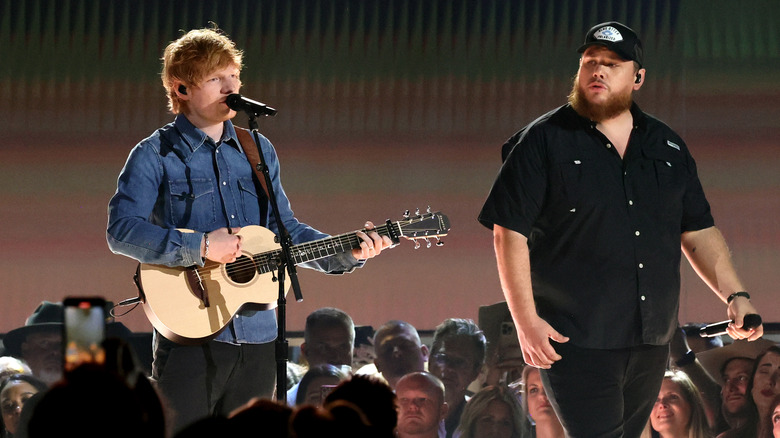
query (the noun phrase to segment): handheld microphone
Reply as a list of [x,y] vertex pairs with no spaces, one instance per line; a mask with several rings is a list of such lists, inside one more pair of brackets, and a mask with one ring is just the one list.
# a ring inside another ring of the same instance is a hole
[[243,111],[252,117],[263,116],[274,116],[277,112],[277,110],[266,105],[260,102],[255,101],[242,96],[239,94],[230,94],[226,99],[226,103],[228,107],[235,111]]
[[[699,332],[700,337],[706,338],[707,337],[713,337],[720,336],[727,333],[726,328],[734,321],[729,320],[707,325],[701,328]],[[743,329],[750,329],[758,327],[763,322],[759,314],[746,314],[743,320]]]

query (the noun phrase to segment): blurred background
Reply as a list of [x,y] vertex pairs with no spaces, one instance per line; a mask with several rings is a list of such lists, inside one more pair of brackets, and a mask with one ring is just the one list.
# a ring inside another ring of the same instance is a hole
[[[361,228],[364,221],[400,220],[403,211],[430,208],[448,215],[453,226],[444,246],[416,249],[407,241],[350,275],[335,277],[300,269],[303,302],[288,301],[288,329],[301,331],[307,314],[320,306],[336,306],[350,313],[357,324],[378,326],[390,319],[401,319],[427,331],[449,316],[477,319],[478,307],[502,300],[490,233],[475,220],[500,164],[500,147],[504,140],[542,113],[564,103],[579,59],[576,50],[593,24],[614,19],[631,26],[644,39],[647,81],[635,99],[644,110],[662,119],[684,137],[696,160],[717,223],[727,238],[742,279],[766,321],[780,321],[777,299],[780,280],[780,86],[780,5],[774,0],[737,3],[723,0],[594,1],[582,0],[175,0],[0,0],[0,271],[0,334],[21,325],[41,300],[59,301],[66,295],[101,295],[114,302],[137,295],[132,278],[137,263],[109,251],[105,241],[106,207],[128,153],[135,144],[171,119],[159,77],[161,51],[186,30],[217,24],[246,52],[242,94],[278,109],[278,116],[260,120],[262,132],[273,142],[281,159],[283,184],[299,219],[333,235]],[[711,322],[726,319],[725,308],[683,261],[680,322]],[[119,320],[135,331],[152,330],[140,307]],[[240,114],[233,122],[246,127],[246,117]]]

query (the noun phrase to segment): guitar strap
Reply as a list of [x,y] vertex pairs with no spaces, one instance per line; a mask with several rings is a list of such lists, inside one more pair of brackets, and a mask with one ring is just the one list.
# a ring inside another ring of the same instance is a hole
[[258,148],[255,143],[252,135],[249,130],[234,125],[235,131],[242,147],[251,165],[256,177],[262,188],[265,194],[267,199],[270,199],[269,193],[264,176],[258,168],[260,161],[258,150]]

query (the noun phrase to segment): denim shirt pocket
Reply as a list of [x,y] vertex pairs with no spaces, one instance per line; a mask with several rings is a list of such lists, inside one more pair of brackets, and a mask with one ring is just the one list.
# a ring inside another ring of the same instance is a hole
[[260,225],[264,225],[260,219],[260,202],[255,184],[253,178],[250,177],[238,178],[238,186],[240,190],[241,203],[244,220],[248,223]]
[[169,181],[170,189],[170,200],[171,216],[177,227],[203,231],[210,231],[214,228],[216,221],[217,205],[213,180],[205,177],[200,179],[180,179]]

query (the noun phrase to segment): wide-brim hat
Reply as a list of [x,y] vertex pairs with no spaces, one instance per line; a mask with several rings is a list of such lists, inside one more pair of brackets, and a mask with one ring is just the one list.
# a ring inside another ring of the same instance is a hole
[[595,45],[603,46],[616,53],[623,59],[627,61],[634,61],[638,63],[640,67],[643,65],[643,50],[641,41],[635,32],[630,28],[618,22],[613,21],[598,24],[590,29],[586,35],[583,45],[579,47],[578,52],[582,53],[588,48]]
[[736,340],[730,344],[717,348],[712,349],[697,353],[696,357],[709,375],[723,387],[724,383],[721,372],[724,366],[729,360],[737,358],[743,358],[755,360],[757,356],[770,347],[779,344],[763,338],[754,341]]
[[[43,301],[26,320],[25,325],[16,329],[9,331],[2,339],[5,350],[5,354],[17,357],[21,357],[21,346],[29,334],[35,333],[58,332],[62,332],[63,322],[63,306],[61,302],[57,302]],[[106,336],[127,339],[132,333],[124,324],[117,322],[109,322],[106,326]]]

